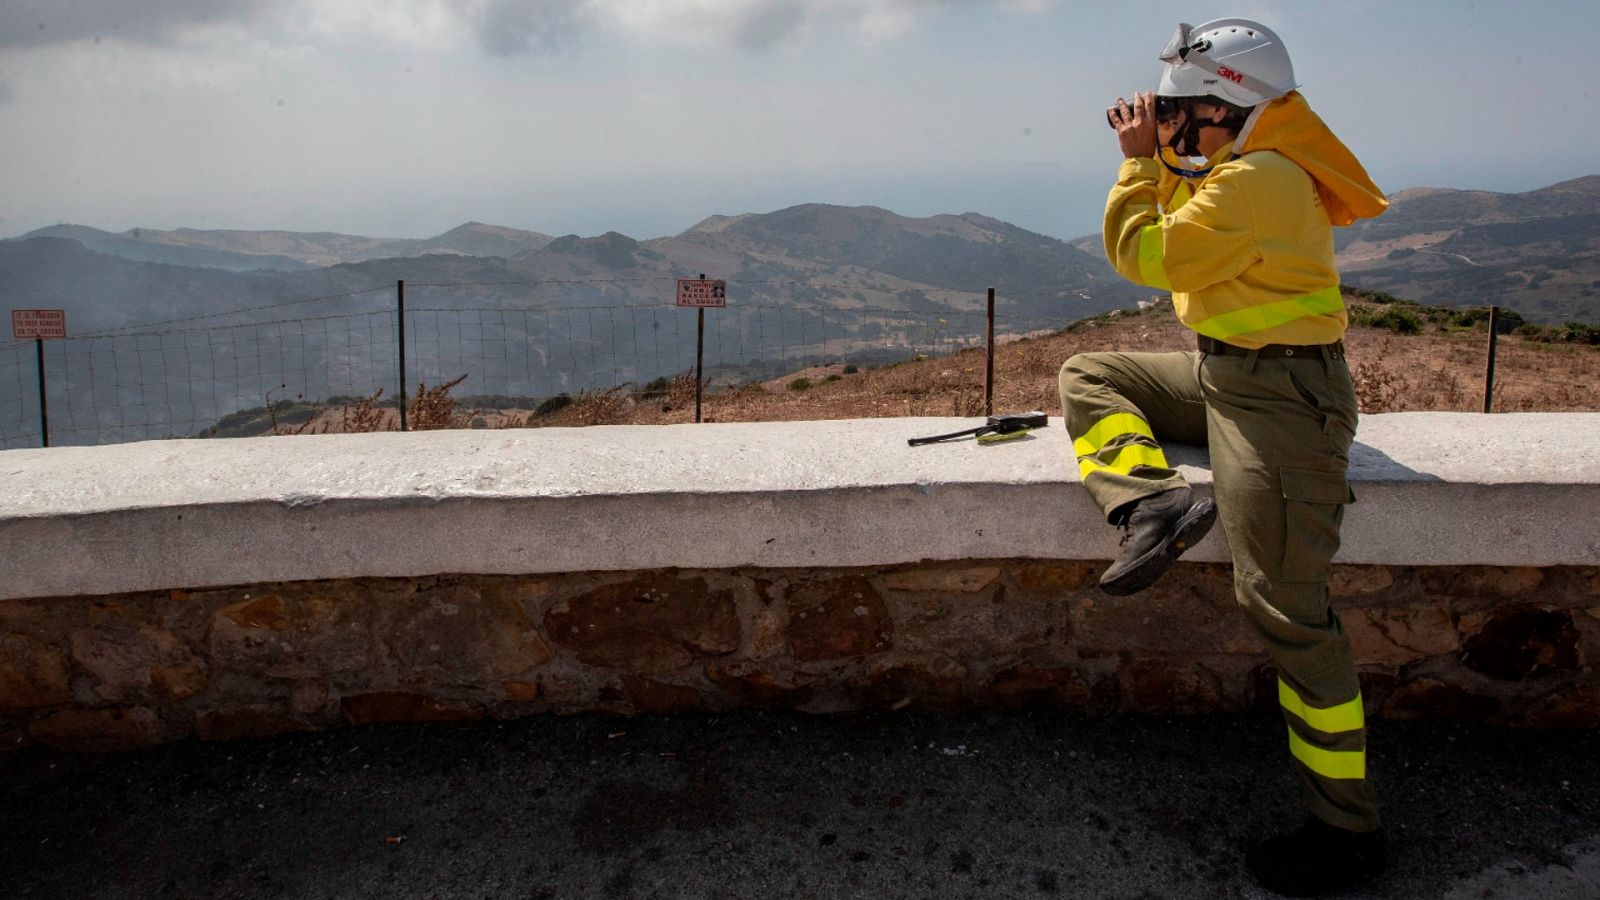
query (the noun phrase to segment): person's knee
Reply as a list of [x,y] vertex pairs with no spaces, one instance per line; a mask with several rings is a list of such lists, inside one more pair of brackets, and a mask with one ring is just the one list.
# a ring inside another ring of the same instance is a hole
[[1259,626],[1270,628],[1276,625],[1316,629],[1329,628],[1333,620],[1327,582],[1291,582],[1269,577],[1262,573],[1242,568],[1236,564],[1234,575],[1235,597],[1237,603]]
[[1103,361],[1103,353],[1080,353],[1069,358],[1060,369],[1059,381],[1064,397],[1070,388],[1081,388],[1106,384],[1109,370]]

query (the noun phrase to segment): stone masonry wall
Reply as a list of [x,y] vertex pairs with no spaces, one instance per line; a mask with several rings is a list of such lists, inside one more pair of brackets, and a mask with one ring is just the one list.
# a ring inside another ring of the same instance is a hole
[[[1154,590],[1128,598],[1105,597],[1094,588],[1101,564],[999,560],[956,564],[840,569],[681,570],[529,576],[449,576],[297,582],[215,589],[0,601],[0,749],[37,744],[76,750],[117,750],[188,737],[222,740],[374,722],[453,722],[544,713],[672,713],[777,704],[817,713],[859,709],[1034,708],[1073,714],[1230,712],[1276,704],[1275,678],[1261,646],[1234,605],[1229,566],[1183,562]],[[1367,706],[1374,716],[1455,718],[1529,727],[1600,727],[1600,567],[1533,568],[1340,566],[1332,590],[1361,667]]]

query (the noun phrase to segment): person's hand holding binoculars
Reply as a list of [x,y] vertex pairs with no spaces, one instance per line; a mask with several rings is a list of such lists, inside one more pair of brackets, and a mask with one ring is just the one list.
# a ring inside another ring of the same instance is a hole
[[1117,132],[1120,146],[1125,158],[1151,158],[1156,154],[1157,130],[1153,92],[1136,92],[1132,104],[1119,97],[1117,103],[1107,109],[1107,122]]

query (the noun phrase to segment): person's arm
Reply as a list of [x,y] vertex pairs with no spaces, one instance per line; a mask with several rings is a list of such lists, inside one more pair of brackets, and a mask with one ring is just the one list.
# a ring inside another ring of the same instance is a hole
[[1240,183],[1244,170],[1221,170],[1210,177],[1188,202],[1171,214],[1161,215],[1154,209],[1154,173],[1139,161],[1125,161],[1107,208],[1104,228],[1108,247],[1119,273],[1140,284],[1188,294],[1236,277],[1259,260],[1254,222],[1246,192]]
[[1213,174],[1179,210],[1163,216],[1158,208],[1161,165],[1155,158],[1157,134],[1153,93],[1139,93],[1131,104],[1123,100],[1107,110],[1125,157],[1107,203],[1102,234],[1108,258],[1120,275],[1138,284],[1187,294],[1236,276],[1257,260],[1254,224],[1247,199],[1238,179],[1243,169],[1224,169]]

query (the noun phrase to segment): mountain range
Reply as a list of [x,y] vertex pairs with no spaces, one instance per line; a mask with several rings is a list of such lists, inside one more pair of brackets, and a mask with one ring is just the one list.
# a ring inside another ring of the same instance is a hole
[[372,238],[325,232],[258,231],[133,228],[118,234],[80,225],[60,225],[37,229],[16,240],[49,237],[74,240],[91,250],[129,260],[246,272],[259,270],[296,271],[375,259],[444,254],[468,256],[512,256],[539,249],[552,241],[550,236],[472,221],[430,239],[396,239]]
[[[901,309],[970,309],[987,286],[996,286],[1004,311],[1069,321],[1135,302],[1151,292],[1118,279],[1102,261],[1060,241],[976,214],[907,218],[882,209],[808,204],[765,214],[713,216],[677,235],[642,241],[614,232],[592,237],[556,237],[469,222],[435,238],[412,240],[315,233],[135,229],[115,234],[75,225],[54,226],[0,242],[0,280],[12,308],[66,308],[74,334],[201,315],[216,325],[252,320],[227,311],[391,286],[401,279],[420,286],[450,284],[453,290],[435,292],[436,305],[539,309],[672,304],[674,278],[705,274],[730,281],[730,296],[739,301],[809,308],[820,313],[866,307]],[[308,308],[321,314],[351,310],[330,300]]]

